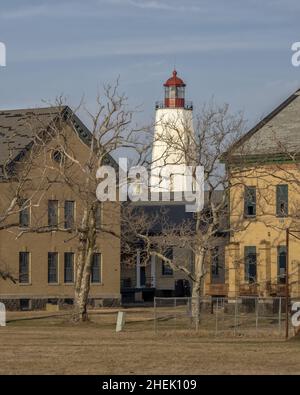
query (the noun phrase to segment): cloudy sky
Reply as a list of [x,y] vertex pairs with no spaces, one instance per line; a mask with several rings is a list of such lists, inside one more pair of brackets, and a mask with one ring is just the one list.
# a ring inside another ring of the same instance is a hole
[[219,103],[227,102],[236,110],[243,110],[250,126],[300,86],[300,69],[291,65],[291,44],[300,40],[299,18],[300,12],[299,0],[132,0],[0,0],[0,41],[5,43],[7,48],[7,67],[0,67],[0,109],[40,106],[43,100],[52,101],[60,94],[64,94],[71,105],[76,105],[84,94],[88,105],[92,108],[97,90],[103,83],[113,81],[120,75],[121,88],[128,96],[132,106],[141,105],[143,119],[150,120],[154,112],[154,101],[162,98],[162,84],[169,76],[175,64],[179,74],[187,82],[187,95],[194,103],[195,109],[213,97]]

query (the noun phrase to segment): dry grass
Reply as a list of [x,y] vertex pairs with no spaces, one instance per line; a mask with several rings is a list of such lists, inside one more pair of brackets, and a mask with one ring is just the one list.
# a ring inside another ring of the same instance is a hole
[[287,342],[276,339],[255,339],[237,338],[217,339],[202,336],[191,331],[160,331],[154,334],[151,309],[129,309],[127,315],[126,331],[116,334],[114,330],[116,310],[102,310],[100,314],[92,314],[92,323],[74,326],[68,321],[68,316],[63,313],[49,316],[47,312],[33,313],[10,313],[8,326],[0,329],[1,336],[0,351],[1,355],[0,374],[195,374],[300,374],[300,341],[296,340]]

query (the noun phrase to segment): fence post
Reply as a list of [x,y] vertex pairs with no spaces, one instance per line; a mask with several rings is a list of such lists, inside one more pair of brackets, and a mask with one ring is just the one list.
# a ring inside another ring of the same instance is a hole
[[[216,315],[216,323],[215,332],[215,336],[217,336],[218,332],[218,310],[219,302],[218,304],[219,299],[217,296],[216,303],[215,313]],[[213,304],[213,301],[212,302]]]
[[237,318],[237,314],[238,306],[237,300],[238,300],[236,296],[235,305],[235,309],[234,324],[234,336],[236,336]]
[[188,297],[188,308],[190,320],[190,327],[192,330],[193,326],[193,322],[192,307],[192,301],[191,297]]
[[278,318],[278,322],[279,336],[281,336],[281,323],[282,307],[282,297],[279,297],[279,307],[278,311],[279,309]]
[[175,316],[175,332],[177,329],[177,319],[176,306],[177,308],[176,301],[176,297],[174,298],[174,302]]
[[259,298],[255,298],[256,308],[256,335],[257,337],[258,328],[259,312]]
[[199,317],[200,301],[200,296],[197,296],[196,299],[196,324],[195,326],[196,328],[197,333],[199,329]]
[[[222,320],[223,330],[225,330],[225,299],[223,296],[222,301],[222,310],[223,308],[222,312],[223,310],[222,318],[223,318]],[[228,302],[228,297],[227,299],[227,304]]]

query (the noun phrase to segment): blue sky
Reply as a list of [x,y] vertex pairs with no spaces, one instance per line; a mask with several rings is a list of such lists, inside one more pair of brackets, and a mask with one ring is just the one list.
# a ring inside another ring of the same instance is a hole
[[262,117],[300,86],[300,69],[291,65],[291,44],[300,40],[299,18],[300,0],[223,0],[71,0],[27,0],[0,0],[0,40],[7,46],[7,68],[0,67],[0,108],[36,107],[42,104],[42,100],[54,101],[57,95],[64,94],[71,105],[76,105],[84,94],[88,106],[93,108],[97,87],[120,76],[121,88],[127,95],[132,106],[141,105],[142,112],[139,116],[146,122],[152,119],[154,112],[154,101],[162,98],[162,83],[169,77],[175,62],[179,75],[187,82],[187,97],[194,102],[195,110],[213,97],[219,103],[228,102],[234,111],[242,110],[249,121],[249,126]]

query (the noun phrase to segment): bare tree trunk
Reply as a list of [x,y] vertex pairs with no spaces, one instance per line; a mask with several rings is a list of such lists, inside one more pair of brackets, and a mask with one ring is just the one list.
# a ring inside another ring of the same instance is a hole
[[204,257],[205,255],[203,249],[199,248],[197,253],[195,257],[195,281],[193,282],[192,297],[192,315],[197,331],[199,328],[201,308],[201,298],[203,294],[204,268]]
[[79,243],[79,251],[77,265],[75,285],[74,300],[75,303],[73,315],[73,320],[76,322],[81,322],[88,321],[88,313],[87,311],[88,299],[90,288],[90,284],[92,260],[96,242],[95,213],[96,207],[93,205],[89,214],[85,213],[83,220],[84,229],[80,232]]
[[77,322],[81,322],[88,321],[87,306],[87,298],[82,289],[78,293],[76,289],[75,294],[75,306],[73,314],[73,320]]
[[73,320],[79,322],[83,322],[88,320],[87,306],[88,302],[88,298],[90,287],[90,282],[91,252],[87,253],[89,254],[84,254],[79,256],[78,266],[77,271],[74,296],[75,306],[73,316]]

